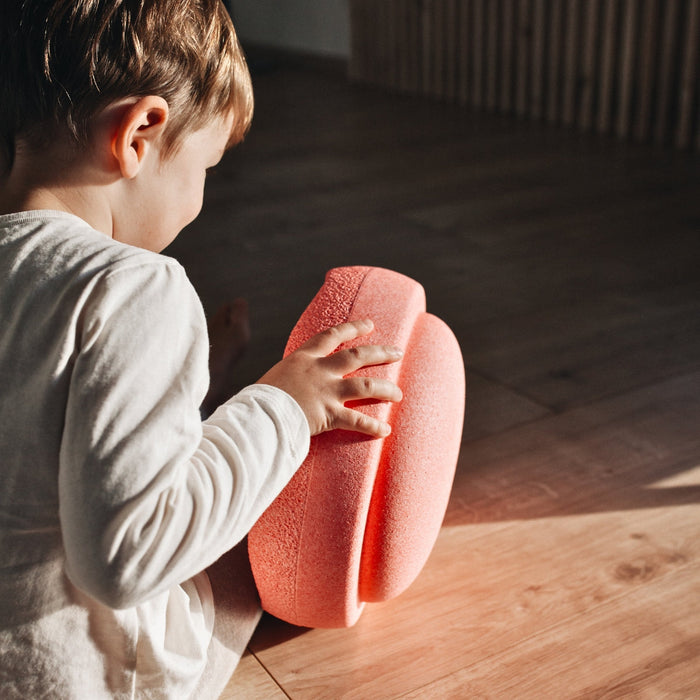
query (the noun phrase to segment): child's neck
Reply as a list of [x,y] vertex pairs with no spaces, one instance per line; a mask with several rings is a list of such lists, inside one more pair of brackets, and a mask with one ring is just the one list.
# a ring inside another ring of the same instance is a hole
[[40,159],[26,149],[18,148],[11,166],[0,178],[0,214],[39,210],[49,210],[62,211],[76,215],[107,235],[111,235],[112,228],[106,200],[100,196],[100,187],[89,174],[90,167],[73,160],[66,159],[65,154],[54,153],[52,148],[42,154]]

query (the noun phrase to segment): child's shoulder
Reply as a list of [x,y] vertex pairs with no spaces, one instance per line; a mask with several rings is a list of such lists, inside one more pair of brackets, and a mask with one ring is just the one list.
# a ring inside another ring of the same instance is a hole
[[136,266],[162,266],[180,268],[179,264],[172,258],[119,242],[96,230],[81,218],[65,212],[48,210],[38,210],[0,216],[0,265],[21,259],[28,265],[45,269],[45,273],[75,269],[83,274],[96,273],[102,270]]
[[74,215],[56,211],[36,211],[0,216],[0,307],[30,290],[33,301],[43,300],[44,305],[60,300],[70,306],[81,307],[92,300],[133,298],[133,294],[154,296],[165,304],[174,299],[173,303],[197,305],[198,299],[182,266],[172,258],[115,241]]

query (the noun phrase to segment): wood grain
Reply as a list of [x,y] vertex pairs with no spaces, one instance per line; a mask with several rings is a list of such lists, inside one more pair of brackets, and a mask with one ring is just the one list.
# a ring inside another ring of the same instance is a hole
[[[698,614],[700,566],[696,564],[676,572],[674,591],[670,592],[664,579],[646,583],[644,596],[633,598],[625,596],[588,609],[565,635],[561,629],[546,630],[477,666],[465,669],[401,697],[406,699],[431,698],[459,699],[467,697],[498,698],[502,697],[535,698],[549,697],[566,698],[693,698],[696,694],[700,661],[700,637],[692,621]],[[619,572],[642,578],[653,576],[644,563],[625,565]],[[601,663],[601,649],[605,649],[605,663]]]

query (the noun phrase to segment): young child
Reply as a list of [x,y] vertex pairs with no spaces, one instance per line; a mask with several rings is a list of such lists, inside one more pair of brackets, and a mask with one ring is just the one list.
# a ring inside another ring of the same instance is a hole
[[[159,253],[200,210],[206,170],[243,137],[253,113],[250,79],[229,18],[220,0],[7,0],[0,9],[0,627],[0,697],[72,699],[216,697],[232,671],[240,649],[218,666],[213,627],[227,600],[216,601],[206,569],[236,545],[289,480],[306,455],[310,435],[338,427],[384,437],[389,427],[343,405],[352,399],[400,400],[400,391],[393,384],[347,377],[361,366],[398,361],[398,349],[366,345],[354,350],[336,350],[340,344],[371,332],[371,322],[344,324],[316,337],[201,421],[199,409],[208,387],[208,338],[202,307],[181,266]],[[218,579],[245,580],[247,560],[238,552]],[[241,618],[246,641],[250,620]],[[236,626],[235,604],[227,622]]]

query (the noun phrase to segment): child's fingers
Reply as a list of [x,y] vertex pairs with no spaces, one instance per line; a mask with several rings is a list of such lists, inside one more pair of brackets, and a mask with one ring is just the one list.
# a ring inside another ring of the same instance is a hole
[[342,402],[354,400],[372,399],[375,400],[397,402],[402,400],[403,395],[399,387],[389,380],[370,377],[351,377],[343,380],[342,395]]
[[342,350],[332,354],[327,359],[343,376],[364,367],[393,363],[399,360],[403,357],[403,351],[399,348],[391,346],[367,345]]
[[337,415],[333,428],[338,429],[342,429],[357,432],[375,437],[387,437],[391,432],[391,428],[389,424],[369,416],[359,411],[346,408]]
[[344,343],[370,333],[374,327],[373,321],[368,320],[363,320],[359,321],[347,322],[330,328],[314,336],[304,343],[301,347],[307,350],[323,356],[327,356],[337,349],[340,345]]

